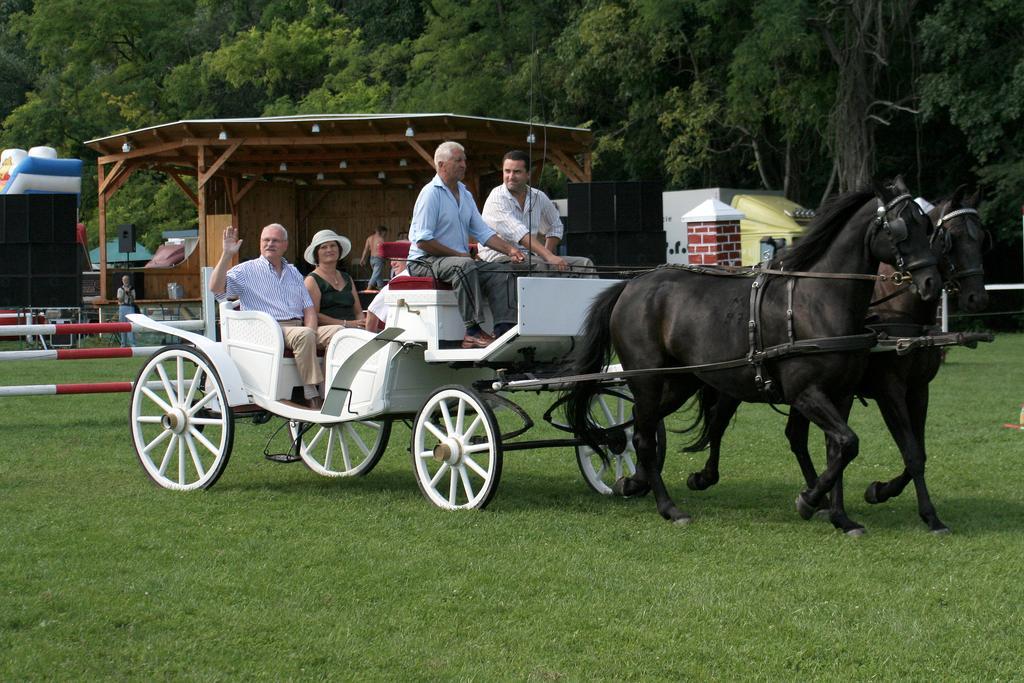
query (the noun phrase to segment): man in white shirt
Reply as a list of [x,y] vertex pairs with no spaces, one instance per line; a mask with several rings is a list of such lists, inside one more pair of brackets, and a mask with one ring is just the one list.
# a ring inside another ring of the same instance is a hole
[[[512,150],[504,156],[502,164],[503,183],[493,189],[486,200],[482,214],[484,220],[505,241],[517,245],[525,257],[530,251],[538,257],[533,261],[533,269],[542,272],[556,271],[577,276],[596,277],[593,262],[587,257],[560,256],[556,253],[564,231],[557,209],[545,193],[529,186],[529,157],[524,151]],[[482,260],[496,262],[507,260],[507,256],[482,244],[478,254]]]

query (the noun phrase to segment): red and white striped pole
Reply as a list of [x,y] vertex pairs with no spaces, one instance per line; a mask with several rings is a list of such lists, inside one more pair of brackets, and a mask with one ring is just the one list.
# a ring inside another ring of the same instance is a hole
[[[110,323],[63,323],[3,326],[0,330],[4,336],[12,336],[71,334],[84,335],[110,333],[135,332],[145,332],[147,328],[128,322],[112,322]],[[202,330],[206,327],[202,320],[190,320],[188,321],[160,321],[165,325],[181,329]]]
[[126,393],[132,390],[133,382],[106,382],[104,383],[56,384],[42,385],[0,386],[0,397],[44,395],[91,394],[102,393]]
[[163,347],[157,346],[142,347],[65,349],[32,350],[0,352],[0,361],[29,360],[73,360],[142,357],[147,357]]

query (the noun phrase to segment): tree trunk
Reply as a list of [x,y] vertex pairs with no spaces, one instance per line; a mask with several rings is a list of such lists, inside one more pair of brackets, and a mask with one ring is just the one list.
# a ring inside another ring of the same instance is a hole
[[[816,23],[837,67],[837,87],[836,98],[830,117],[830,147],[836,163],[839,192],[866,188],[871,182],[875,169],[875,130],[878,123],[887,124],[884,115],[897,105],[880,102],[876,95],[888,65],[888,56],[893,36],[899,34],[911,17],[916,0],[821,0],[823,15]],[[871,110],[880,104],[884,107],[880,114]]]

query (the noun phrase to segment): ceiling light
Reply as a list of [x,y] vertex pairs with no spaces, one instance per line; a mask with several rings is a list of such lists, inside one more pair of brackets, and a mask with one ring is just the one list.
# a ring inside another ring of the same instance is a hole
[[339,163],[339,168],[344,169],[348,167],[347,161],[343,160]]
[[320,133],[320,126],[316,123],[314,123],[311,128],[311,132],[315,134]]
[[283,172],[288,170],[288,167],[286,162],[281,162],[280,167],[279,165],[279,170]]
[[415,133],[415,132],[414,128],[410,125],[406,128],[405,135],[407,137],[414,137]]
[[133,146],[132,145],[129,141],[125,141],[122,146],[122,149],[121,147],[123,153],[128,153],[132,151],[133,150]]
[[318,172],[316,176],[317,180],[321,181],[325,179],[325,176],[323,172]]
[[408,161],[404,158],[403,158],[399,160],[399,164],[401,167],[405,167],[408,165]]
[[377,179],[383,180],[387,177],[384,171],[379,171],[377,175]]
[[226,140],[228,139],[228,135],[226,131],[220,131],[218,138],[220,140]]
[[533,132],[531,131],[527,136],[526,140],[528,144],[532,145],[536,142],[536,138]]

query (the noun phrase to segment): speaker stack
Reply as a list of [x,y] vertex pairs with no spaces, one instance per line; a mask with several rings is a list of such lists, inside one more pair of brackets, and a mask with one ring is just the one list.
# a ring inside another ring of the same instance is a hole
[[565,240],[569,255],[590,257],[596,265],[639,267],[655,266],[666,262],[666,239],[663,222],[662,187],[660,183],[641,181],[606,181],[586,183],[569,183],[568,188],[568,221]]
[[0,298],[0,306],[15,307],[81,307],[79,252],[76,241],[77,195],[59,194],[27,194],[23,195],[0,195]]

